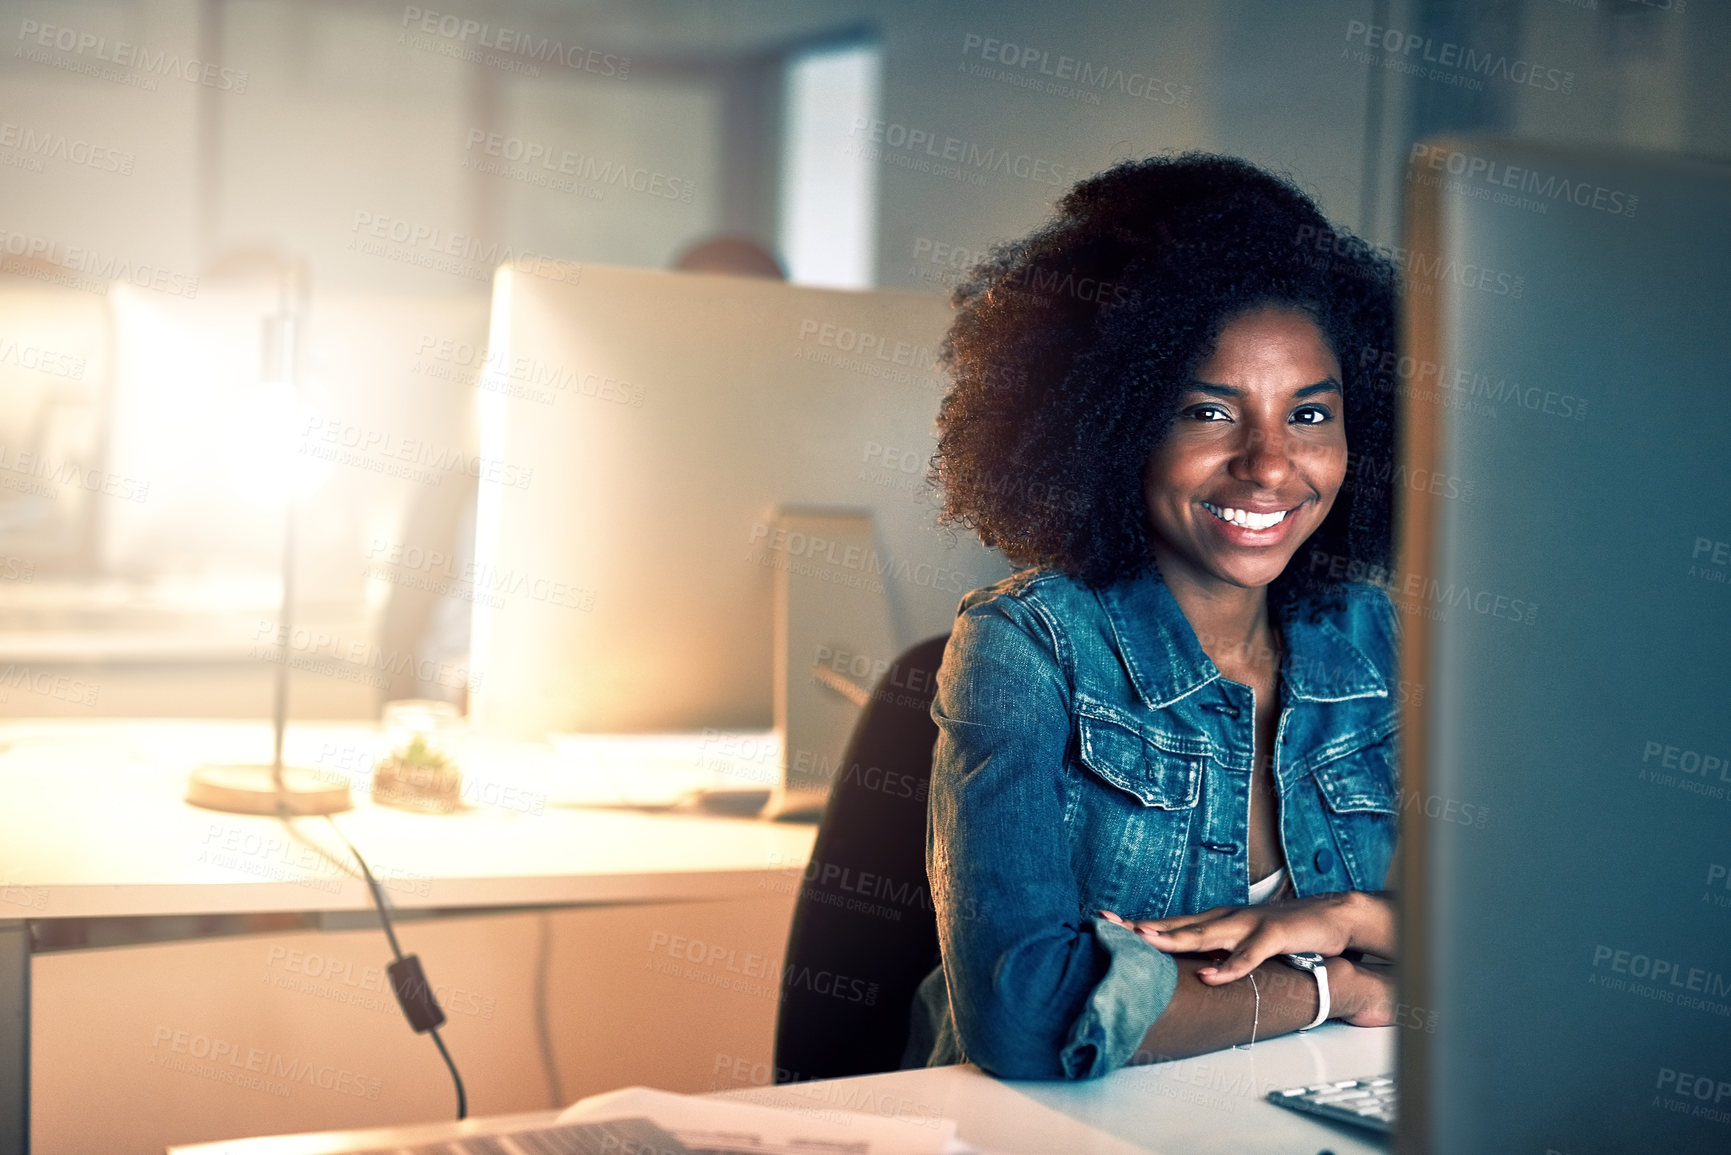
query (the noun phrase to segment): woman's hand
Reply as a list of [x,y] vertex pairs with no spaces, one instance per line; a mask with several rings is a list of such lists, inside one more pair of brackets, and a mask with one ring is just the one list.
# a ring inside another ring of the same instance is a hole
[[1392,956],[1394,935],[1392,904],[1383,896],[1360,892],[1343,892],[1248,906],[1216,907],[1198,914],[1151,920],[1127,921],[1108,911],[1099,912],[1101,916],[1135,932],[1152,945],[1167,953],[1189,953],[1222,950],[1230,952],[1222,962],[1198,971],[1198,978],[1212,986],[1235,981],[1275,954],[1312,951],[1331,957],[1353,948],[1386,957]]

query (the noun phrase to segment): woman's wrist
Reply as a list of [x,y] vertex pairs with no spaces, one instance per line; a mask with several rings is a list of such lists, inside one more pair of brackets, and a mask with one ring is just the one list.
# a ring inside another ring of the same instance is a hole
[[1382,892],[1354,892],[1356,910],[1352,947],[1380,957],[1393,959],[1396,952],[1396,932],[1394,904],[1390,895]]
[[1329,1013],[1330,1020],[1350,1018],[1362,1012],[1365,997],[1361,974],[1355,966],[1346,959],[1336,956],[1325,960],[1324,967],[1328,974],[1331,1007]]

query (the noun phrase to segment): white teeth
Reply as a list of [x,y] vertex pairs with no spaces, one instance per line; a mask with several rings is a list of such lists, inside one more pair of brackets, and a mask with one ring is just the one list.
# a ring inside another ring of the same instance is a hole
[[1252,530],[1263,530],[1278,524],[1287,516],[1288,511],[1263,514],[1232,508],[1219,507],[1203,501],[1204,508],[1221,519],[1235,525]]

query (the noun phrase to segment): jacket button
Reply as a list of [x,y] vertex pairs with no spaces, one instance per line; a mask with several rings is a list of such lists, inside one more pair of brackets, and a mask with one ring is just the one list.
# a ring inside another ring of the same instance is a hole
[[1332,851],[1326,848],[1317,851],[1314,857],[1314,866],[1319,873],[1326,874],[1331,872],[1335,864],[1335,857]]

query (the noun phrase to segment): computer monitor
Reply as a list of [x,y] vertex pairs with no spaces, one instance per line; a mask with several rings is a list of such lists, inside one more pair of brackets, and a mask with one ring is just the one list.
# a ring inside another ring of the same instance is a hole
[[[0,419],[0,532],[6,541],[0,579],[22,584],[63,574],[87,572],[93,566],[93,542],[106,480],[102,475],[103,404],[109,373],[108,322],[103,297],[54,283],[53,274],[64,270],[40,268],[29,262],[0,258],[0,316],[7,320],[0,338],[0,396],[7,398]],[[10,617],[18,611],[10,604],[0,614]]]
[[1405,349],[1388,361],[1405,402],[1408,497],[1394,594],[1403,625],[1403,1011],[1399,1036],[1401,1152],[1556,1154],[1731,1151],[1731,426],[1731,167],[1664,156],[1575,150],[1463,136],[1415,147],[1408,174]]
[[[935,361],[951,312],[942,296],[812,289],[759,279],[588,266],[530,271],[507,266],[497,273],[481,423],[483,472],[477,518],[478,587],[498,591],[475,602],[473,719],[483,730],[537,739],[554,732],[750,730],[774,724],[779,631],[783,680],[850,720],[862,695],[902,648],[949,629],[961,595],[1011,572],[970,533],[942,530],[923,485],[946,379]],[[839,742],[830,749],[788,752],[788,762],[839,757]],[[778,623],[777,581],[787,603]]]

